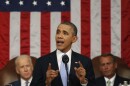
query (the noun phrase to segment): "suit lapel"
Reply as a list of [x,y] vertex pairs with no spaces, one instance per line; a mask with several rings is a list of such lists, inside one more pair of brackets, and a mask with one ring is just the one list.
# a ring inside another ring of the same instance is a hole
[[114,83],[114,86],[118,86],[120,81],[119,78],[119,77],[120,76],[116,75]]
[[105,77],[100,77],[98,81],[97,80],[97,85],[102,86],[106,86],[106,82],[104,78]]
[[18,80],[15,85],[16,86],[21,86],[21,82],[22,81]]
[[52,69],[57,70],[59,70],[58,65],[56,53],[56,51],[55,51],[51,54],[50,59],[50,61]]
[[[50,57],[50,61],[52,69],[57,70],[59,70],[58,65],[56,53],[56,51],[54,51],[51,55]],[[53,80],[53,81],[51,86],[63,86],[62,83],[61,77],[59,72],[58,76]]]
[[104,78],[104,76],[101,83],[103,84],[100,86],[106,86],[106,82]]
[[73,86],[73,85],[77,86],[79,84],[75,84],[75,82],[78,83],[79,81],[77,77],[75,72],[74,67],[79,67],[79,64],[75,63],[79,61],[79,58],[78,60],[79,57],[77,57],[75,52],[72,51],[71,60],[70,70],[69,79],[70,80],[69,83],[70,85],[68,86]]
[[79,61],[79,60],[74,52],[72,51],[71,59],[71,63],[70,68],[71,66],[70,71],[70,73],[76,74],[75,73],[74,67],[78,67],[79,65],[75,63]]

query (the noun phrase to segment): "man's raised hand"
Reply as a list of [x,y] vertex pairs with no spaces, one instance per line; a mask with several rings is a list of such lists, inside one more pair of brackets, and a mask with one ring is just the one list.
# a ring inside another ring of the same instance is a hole
[[83,66],[81,62],[80,61],[78,62],[79,66],[77,69],[75,66],[74,70],[75,68],[76,75],[80,81],[82,85],[83,84],[86,84],[88,82],[85,77],[86,75],[86,71]]
[[51,63],[49,63],[48,68],[46,74],[46,83],[45,81],[46,85],[46,86],[50,86],[53,79],[58,76],[58,70],[53,70],[51,67]]

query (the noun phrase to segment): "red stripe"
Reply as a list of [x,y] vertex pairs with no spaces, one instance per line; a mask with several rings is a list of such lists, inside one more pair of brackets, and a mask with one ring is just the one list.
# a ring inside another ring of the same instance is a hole
[[122,27],[121,32],[121,52],[122,56],[121,54],[122,57],[128,65],[130,68],[130,0],[121,0],[121,11],[122,9],[121,14],[121,29]]
[[50,52],[50,13],[48,12],[42,12],[41,15],[41,55],[44,55]]
[[70,21],[70,12],[62,12],[61,15],[61,19],[62,23],[64,21]]
[[81,0],[81,53],[86,56],[89,56],[90,58],[90,50],[91,52],[90,47],[90,43],[91,45],[90,40],[90,0]]
[[102,52],[103,53],[110,52],[111,48],[110,49],[111,39],[111,33],[110,35],[111,32],[110,27],[111,29],[110,25],[111,27],[110,22],[110,13],[111,15],[110,10],[111,6],[110,5],[110,0],[102,0],[101,3],[101,7],[102,5],[101,10],[102,10],[101,13],[101,27],[102,31],[101,29],[102,33],[101,31],[102,39],[100,40],[102,40],[101,44],[102,42],[102,50],[101,48]]
[[0,69],[2,69],[5,65],[9,59],[9,41],[10,41],[9,37],[10,33],[9,34],[10,30],[9,29],[10,25],[9,20],[10,22],[10,13],[8,12],[4,13],[6,12],[0,12]]
[[20,39],[21,43],[21,49],[20,47],[21,51],[20,49],[22,55],[23,54],[29,54],[30,56],[30,12],[21,12],[21,28],[20,26],[21,30],[20,32],[21,32],[20,36],[22,37]]

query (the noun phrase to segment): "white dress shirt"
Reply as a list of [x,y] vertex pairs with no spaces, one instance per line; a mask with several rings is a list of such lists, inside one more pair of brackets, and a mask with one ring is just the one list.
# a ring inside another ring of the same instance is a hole
[[71,61],[71,57],[72,51],[71,49],[66,53],[64,53],[58,50],[57,51],[56,55],[57,53],[57,60],[59,69],[60,71],[60,66],[62,61],[62,57],[64,54],[68,55],[69,60],[67,64],[68,68],[68,74],[70,71]]
[[[25,80],[21,78],[20,81],[21,79],[21,86],[26,86],[26,80]],[[28,86],[30,86],[31,80],[32,82],[32,76],[28,81]]]
[[108,77],[103,77],[105,78],[106,86],[107,86],[107,81],[110,80],[111,84],[110,82],[110,86],[114,86],[114,82],[115,80],[116,74],[110,79],[106,78]]
[[[64,53],[57,49],[56,56],[57,54],[57,60],[59,69],[60,71],[60,66],[62,61],[62,57],[64,54],[68,55],[69,59],[69,62],[67,63],[68,69],[68,73],[70,73],[71,61],[72,50],[70,49],[68,52]],[[87,86],[87,82],[86,84],[80,84],[83,86]]]

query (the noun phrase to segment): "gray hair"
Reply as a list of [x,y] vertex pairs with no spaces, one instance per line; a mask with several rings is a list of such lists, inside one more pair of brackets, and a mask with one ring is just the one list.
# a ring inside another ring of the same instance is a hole
[[32,64],[32,60],[30,56],[25,54],[23,55],[21,55],[17,57],[15,61],[15,64],[17,67],[19,59],[24,58],[28,58],[29,59],[31,64]]

